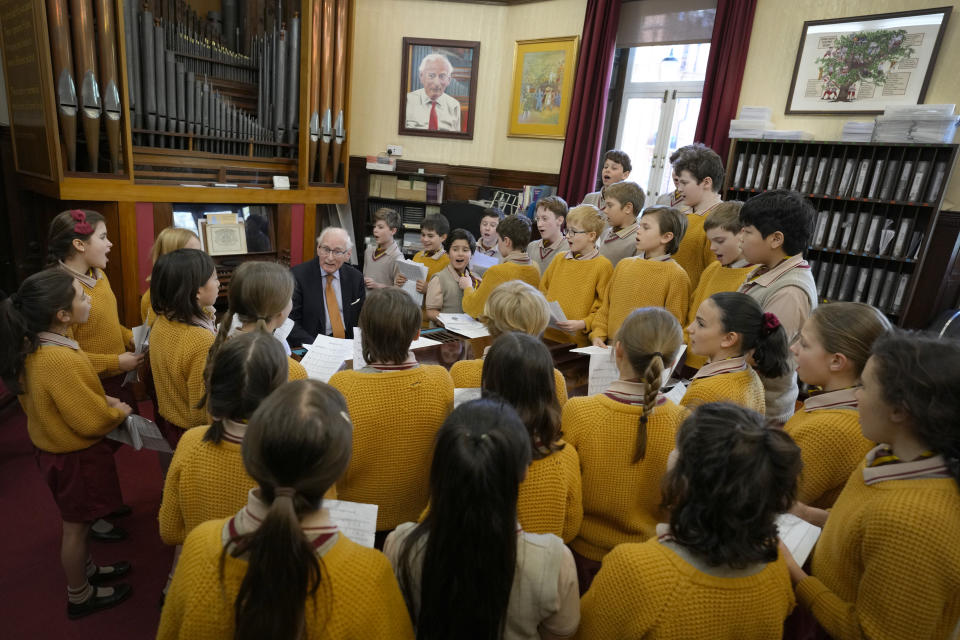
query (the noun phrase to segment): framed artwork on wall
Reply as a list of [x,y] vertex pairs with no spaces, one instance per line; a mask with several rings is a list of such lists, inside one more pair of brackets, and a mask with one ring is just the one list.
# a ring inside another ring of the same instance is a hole
[[947,7],[836,19],[804,22],[785,114],[881,114],[887,106],[919,104],[923,102],[935,61],[952,8]]
[[565,137],[575,74],[579,36],[516,41],[508,136],[556,139],[561,139]]
[[403,38],[402,64],[400,90],[399,134],[450,138],[473,139],[480,43],[473,41],[461,41],[415,38]]

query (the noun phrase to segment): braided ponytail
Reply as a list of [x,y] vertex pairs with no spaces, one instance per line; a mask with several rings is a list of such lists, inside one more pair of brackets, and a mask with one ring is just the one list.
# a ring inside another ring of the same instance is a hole
[[645,458],[649,417],[655,409],[667,360],[671,361],[682,343],[682,331],[674,316],[661,307],[648,307],[634,310],[623,323],[615,340],[621,344],[624,355],[634,372],[646,386],[643,411],[639,419],[636,444],[633,462],[637,462]]

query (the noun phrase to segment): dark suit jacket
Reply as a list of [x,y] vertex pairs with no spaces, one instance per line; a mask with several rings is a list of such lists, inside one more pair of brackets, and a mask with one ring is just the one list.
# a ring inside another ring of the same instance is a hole
[[[291,268],[295,283],[290,318],[295,324],[287,339],[291,347],[298,347],[304,344],[311,344],[319,333],[323,333],[325,325],[325,298],[322,278],[323,272],[317,257]],[[353,338],[353,328],[357,325],[361,309],[365,299],[365,288],[362,273],[350,264],[344,264],[340,269],[341,304],[344,322],[346,338]]]

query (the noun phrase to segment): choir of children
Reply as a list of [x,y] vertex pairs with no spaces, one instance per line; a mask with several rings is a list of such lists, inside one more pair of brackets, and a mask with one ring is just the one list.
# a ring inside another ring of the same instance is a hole
[[[379,209],[364,269],[369,293],[359,317],[363,360],[323,382],[300,380],[307,373],[273,334],[290,312],[293,283],[286,268],[248,261],[234,271],[219,331],[209,310],[220,291],[215,267],[192,233],[166,229],[156,240],[150,286],[150,359],[161,429],[174,451],[158,520],[164,542],[184,545],[165,600],[159,638],[345,637],[638,638],[778,637],[797,602],[834,638],[950,637],[960,619],[960,440],[954,427],[960,415],[960,343],[893,330],[882,312],[862,303],[834,303],[818,308],[814,282],[802,255],[811,234],[811,205],[788,190],[758,194],[743,205],[718,202],[723,164],[703,145],[691,145],[671,158],[687,214],[665,205],[643,208],[643,190],[628,181],[630,159],[616,150],[605,157],[602,199],[611,230],[599,208],[546,197],[536,206],[540,240],[530,243],[530,220],[492,210],[481,221],[481,243],[435,214],[422,227],[425,314],[399,286],[396,211]],[[104,385],[138,364],[103,270],[111,247],[102,215],[80,209],[61,213],[50,227],[50,249],[59,266],[29,277],[1,307],[0,375],[21,400],[38,463],[62,518],[61,554],[71,619],[123,602],[132,589],[116,580],[131,570],[128,562],[96,566],[86,546],[90,524],[122,506],[109,434],[132,410]],[[424,321],[440,314],[465,312],[484,321],[494,341],[481,358],[444,367],[420,364],[409,349]],[[620,377],[599,394],[567,400],[566,382],[541,338],[550,320],[549,298],[567,315],[544,337],[610,348]],[[341,499],[378,505],[374,551],[362,548],[340,533],[322,503],[338,494]],[[787,510],[824,528],[807,574],[777,540],[776,517]],[[684,319],[694,375],[679,406],[660,393],[684,338]],[[478,281],[468,270],[474,251],[489,253],[493,235],[503,260]],[[481,387],[483,398],[453,409],[454,387]],[[816,390],[795,413],[796,376]]]

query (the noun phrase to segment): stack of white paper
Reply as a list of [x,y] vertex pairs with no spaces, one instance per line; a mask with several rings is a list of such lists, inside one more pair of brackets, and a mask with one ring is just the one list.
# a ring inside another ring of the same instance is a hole
[[475,275],[482,278],[486,271],[486,270],[495,265],[499,264],[499,258],[489,256],[475,251],[469,262],[469,270]]
[[768,120],[735,119],[730,121],[729,134],[729,138],[761,138],[765,130],[773,129],[773,123]]
[[766,139],[789,140],[813,140],[813,134],[802,130],[787,130],[765,129],[762,134],[762,138]]
[[413,300],[418,306],[422,306],[423,300],[423,294],[416,291],[416,282],[422,280],[426,280],[428,269],[425,265],[407,259],[395,261],[399,272],[405,276],[407,280],[401,288],[408,293]]
[[375,543],[376,524],[378,505],[352,502],[339,500],[323,500],[323,507],[328,510],[332,520],[340,531],[350,540],[365,547],[373,548]]
[[127,444],[137,450],[146,449],[169,453],[173,452],[171,448],[156,424],[152,421],[137,414],[131,414],[117,428],[106,435],[107,438]]
[[841,136],[841,141],[852,142],[868,142],[872,141],[875,126],[875,122],[846,121],[843,126]]
[[312,345],[303,345],[308,350],[301,362],[309,377],[326,383],[342,367],[345,360],[353,357],[354,340],[329,337],[322,334],[318,336]]
[[[148,345],[148,339],[151,327],[145,324],[133,328],[132,330],[135,349],[135,353],[139,354],[144,352]],[[139,382],[139,367],[127,372],[121,386],[126,386],[129,382]]]
[[780,538],[792,554],[798,565],[803,566],[814,547],[821,532],[821,528],[811,524],[790,513],[786,513],[779,515],[776,522]]
[[957,128],[960,123],[960,116],[953,115],[955,104],[943,104],[933,105],[920,105],[888,107],[882,116],[876,118],[873,140],[880,142],[950,143],[953,141]]
[[489,332],[484,325],[466,314],[454,314],[440,313],[438,317],[439,320],[447,330],[471,339],[484,337],[489,335]]

